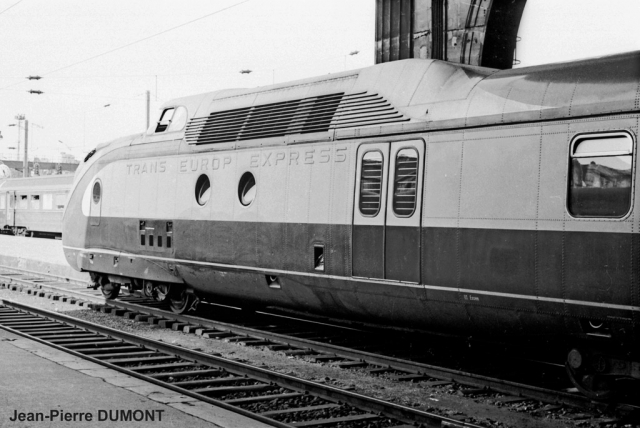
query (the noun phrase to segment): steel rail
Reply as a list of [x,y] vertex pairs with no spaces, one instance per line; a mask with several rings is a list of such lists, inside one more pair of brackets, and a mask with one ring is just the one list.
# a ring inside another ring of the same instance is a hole
[[37,275],[42,277],[51,279],[56,282],[73,283],[79,285],[88,285],[89,282],[73,278],[69,278],[62,276],[44,272],[36,271],[4,265],[0,265],[0,269],[5,269],[14,271],[28,275]]
[[[19,278],[4,273],[0,273],[0,282],[4,282],[8,287],[13,283],[30,287],[39,290],[45,289],[57,294],[71,296],[83,301],[94,303],[103,303],[107,300],[102,297],[84,293],[83,292],[40,282],[35,282],[29,278]],[[45,278],[49,275],[42,273],[0,266],[0,269],[13,270],[19,271],[18,274],[23,275],[38,275]],[[64,282],[60,281],[52,280],[51,282]]]
[[[453,427],[480,428],[480,426],[399,405],[337,388],[235,361],[197,351],[191,350],[135,335],[57,313],[0,298],[1,305],[65,324],[127,342],[202,365],[219,367],[231,373],[245,375],[262,382],[270,384],[276,384],[281,387],[315,395],[329,401],[346,403],[354,407],[408,423],[416,423],[431,427],[449,426]],[[277,427],[289,427],[293,426],[245,410],[218,400],[161,381],[128,369],[55,344],[4,325],[0,321],[0,328],[47,345],[104,366],[192,397]]]
[[179,315],[171,312],[142,305],[118,300],[110,300],[105,303],[106,306],[191,325],[228,332],[238,335],[245,335],[253,338],[265,340],[294,347],[312,350],[320,353],[329,354],[346,359],[355,360],[395,370],[451,381],[475,388],[487,388],[500,393],[519,396],[554,404],[563,404],[574,407],[586,408],[591,404],[591,400],[581,395],[552,390],[460,371],[368,352],[331,344],[300,338],[285,335],[189,315]]
[[[71,293],[91,302],[115,309],[119,309],[171,321],[234,334],[268,341],[289,346],[346,359],[417,375],[422,375],[457,383],[474,388],[481,388],[509,395],[531,399],[552,404],[560,404],[583,409],[606,405],[605,403],[596,403],[584,396],[561,391],[553,390],[452,369],[427,364],[316,341],[257,329],[189,315],[179,315],[169,311],[120,300],[110,300],[40,283],[33,283],[28,280],[10,277],[12,281],[20,282],[30,286],[46,288],[60,294]],[[4,266],[0,266],[9,270],[17,270],[27,274],[44,276],[45,274]]]

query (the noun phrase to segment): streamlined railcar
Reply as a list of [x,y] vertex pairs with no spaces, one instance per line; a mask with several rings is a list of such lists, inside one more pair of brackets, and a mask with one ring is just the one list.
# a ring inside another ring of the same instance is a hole
[[173,100],[161,108],[159,119],[147,132],[99,146],[78,169],[63,224],[63,247],[70,266],[90,273],[107,298],[116,297],[120,286],[143,287],[147,294],[169,299],[175,312],[189,310],[202,295],[223,302],[282,307],[345,318],[454,334],[538,338],[561,336],[567,345],[567,368],[578,388],[596,398],[607,397],[611,378],[639,379],[640,312],[637,143],[640,114],[640,51],[601,58],[503,71],[430,60],[408,59],[316,78],[252,89],[226,90]]
[[55,238],[60,240],[62,232],[62,218],[73,180],[73,175],[68,174],[20,178],[10,178],[0,182],[0,223],[1,233],[22,236]]

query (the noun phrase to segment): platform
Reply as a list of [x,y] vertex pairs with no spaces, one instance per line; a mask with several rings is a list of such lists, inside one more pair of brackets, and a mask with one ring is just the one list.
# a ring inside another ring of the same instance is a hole
[[[146,382],[47,346],[0,329],[0,354],[2,361],[0,365],[0,428],[44,427],[53,428],[74,426],[81,427],[96,427],[119,426],[164,428],[169,427],[209,428],[214,427],[237,428],[264,428],[269,426],[259,422]],[[87,414],[92,416],[89,422]],[[120,419],[115,422],[112,417]]]
[[88,273],[79,272],[71,268],[64,257],[61,240],[37,238],[20,237],[9,235],[0,235],[0,264],[33,271],[55,275],[65,278],[89,281],[89,277]]

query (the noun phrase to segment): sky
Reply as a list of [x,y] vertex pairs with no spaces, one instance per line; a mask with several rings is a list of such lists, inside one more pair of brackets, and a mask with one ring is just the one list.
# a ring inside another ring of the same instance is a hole
[[[15,116],[23,113],[30,122],[29,138],[30,154],[51,158],[62,152],[73,153],[79,158],[98,144],[123,136],[144,131],[146,124],[146,91],[150,91],[152,119],[161,104],[173,98],[227,88],[254,87],[374,65],[375,0],[151,0],[0,0],[0,135],[0,158],[16,159],[18,134]],[[517,56],[523,66],[570,60],[640,49],[640,0],[528,0],[520,29]],[[33,75],[43,76],[42,80],[26,80]],[[41,90],[43,95],[29,94],[28,90]],[[253,70],[248,74],[241,74],[240,70]]]

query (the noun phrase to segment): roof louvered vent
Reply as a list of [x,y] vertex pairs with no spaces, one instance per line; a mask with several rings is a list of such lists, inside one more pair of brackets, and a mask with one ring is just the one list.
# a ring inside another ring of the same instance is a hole
[[362,93],[345,95],[342,92],[320,96],[237,109],[213,112],[208,116],[191,119],[186,130],[186,141],[191,144],[208,144],[320,132],[336,129],[382,124],[409,120],[396,111],[384,98],[375,94]]

